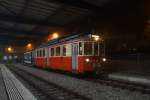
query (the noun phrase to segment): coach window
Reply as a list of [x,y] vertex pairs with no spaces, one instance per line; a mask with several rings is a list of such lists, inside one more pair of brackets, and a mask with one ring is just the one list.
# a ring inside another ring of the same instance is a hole
[[43,57],[45,57],[45,49],[43,49]]
[[38,58],[40,55],[40,53],[38,49]]
[[48,52],[50,58],[51,54],[51,48],[49,48],[48,50],[49,54]]
[[42,55],[42,50],[40,50],[40,58]]
[[38,50],[38,57],[40,57],[40,50]]
[[84,42],[84,55],[92,55],[92,42]]
[[40,50],[38,50],[38,57],[40,57]]
[[60,56],[60,47],[56,47],[56,56]]
[[84,43],[80,42],[79,43],[79,55],[82,55],[83,53],[83,45],[82,44]]
[[36,51],[36,57],[38,57],[38,51]]
[[63,48],[63,56],[66,56],[66,45],[64,45]]
[[39,57],[39,49],[37,52],[37,56]]
[[51,48],[51,56],[54,56],[54,48]]

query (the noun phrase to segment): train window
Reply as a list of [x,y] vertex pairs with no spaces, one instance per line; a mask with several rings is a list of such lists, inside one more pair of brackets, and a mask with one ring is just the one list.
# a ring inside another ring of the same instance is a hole
[[38,57],[40,57],[40,51],[38,49]]
[[43,48],[43,57],[45,57],[45,50]]
[[100,51],[100,56],[105,56],[105,47],[104,43],[100,43],[100,47],[99,45],[100,48],[99,53]]
[[82,42],[79,42],[79,55],[80,55],[84,54],[82,53],[83,51],[83,47]]
[[94,42],[94,55],[96,55],[97,57],[98,53],[98,42]]
[[92,55],[92,42],[85,42],[84,45],[84,55]]
[[42,55],[42,50],[40,50],[40,58]]
[[56,56],[60,56],[60,47],[56,47]]
[[49,47],[48,51],[49,49],[48,53],[50,57],[51,55],[51,49]]
[[66,56],[66,45],[64,45],[63,48],[63,56]]
[[51,48],[51,56],[54,56],[54,48]]
[[71,56],[71,44],[66,44],[66,56]]
[[39,51],[37,51],[37,57],[39,57]]

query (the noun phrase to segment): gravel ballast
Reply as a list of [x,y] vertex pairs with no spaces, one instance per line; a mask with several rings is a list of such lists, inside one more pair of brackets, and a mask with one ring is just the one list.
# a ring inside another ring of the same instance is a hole
[[15,66],[20,68],[21,69],[27,70],[27,71],[40,77],[48,81],[68,89],[72,90],[81,94],[82,95],[86,95],[88,97],[92,98],[94,100],[150,100],[150,95],[148,94],[143,94],[139,92],[134,91],[130,91],[127,89],[114,88],[114,87],[104,85],[87,81],[80,79],[72,77],[65,75],[63,75],[58,73],[50,72],[38,69],[31,67],[27,67],[20,64],[15,64]]

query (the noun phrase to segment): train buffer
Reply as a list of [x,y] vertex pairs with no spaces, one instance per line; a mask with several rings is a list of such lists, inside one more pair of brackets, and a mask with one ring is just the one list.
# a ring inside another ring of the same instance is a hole
[[0,89],[1,93],[0,93],[1,95],[0,96],[2,100],[37,100],[31,92],[17,79],[9,69],[7,69],[7,68],[4,64],[0,64]]

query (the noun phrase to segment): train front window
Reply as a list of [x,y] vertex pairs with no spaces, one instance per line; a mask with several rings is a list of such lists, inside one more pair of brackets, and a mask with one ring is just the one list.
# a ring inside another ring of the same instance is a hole
[[83,49],[82,42],[79,42],[79,55],[82,55]]
[[104,43],[100,43],[99,47],[100,45],[100,48],[99,52],[101,53],[99,53],[101,57],[102,56],[105,56],[105,47]]
[[84,55],[92,55],[92,42],[85,42],[84,45]]
[[98,42],[94,42],[94,55],[97,56],[98,56],[98,51],[99,45],[98,47]]
[[63,56],[66,56],[66,45],[64,45],[63,48]]

